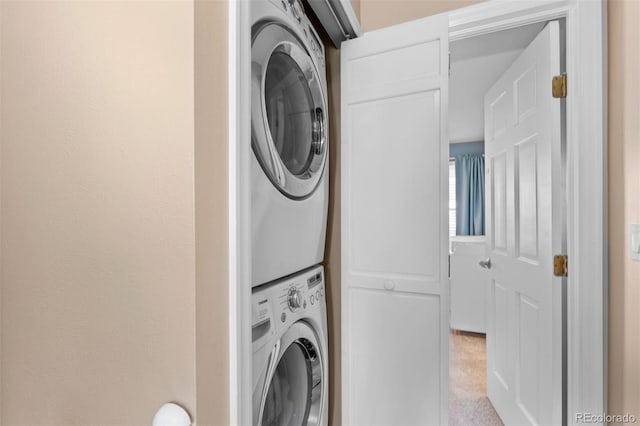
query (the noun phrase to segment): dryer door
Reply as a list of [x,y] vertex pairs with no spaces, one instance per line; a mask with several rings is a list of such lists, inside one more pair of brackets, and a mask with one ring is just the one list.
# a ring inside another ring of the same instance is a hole
[[279,355],[270,376],[262,404],[258,425],[263,426],[301,426],[306,425],[311,426],[326,425],[325,412],[327,380],[324,379],[326,374],[326,365],[323,360],[325,355],[316,335],[307,323],[300,321],[293,325],[281,339]]
[[323,92],[323,84],[316,67],[304,45],[297,36],[280,24],[269,22],[255,24],[252,31],[252,148],[262,168],[273,184],[286,196],[295,199],[307,198],[316,189],[324,169],[327,149],[326,130],[326,104]]

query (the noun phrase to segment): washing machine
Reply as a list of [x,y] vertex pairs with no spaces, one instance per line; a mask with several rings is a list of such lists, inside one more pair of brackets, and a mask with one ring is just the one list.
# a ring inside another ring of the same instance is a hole
[[251,134],[252,154],[251,165],[252,207],[252,288],[322,262],[324,252],[328,202],[328,176],[327,93],[324,48],[315,30],[309,21],[299,0],[261,0],[251,2],[252,41],[251,103]]
[[327,326],[325,296],[324,269],[320,266],[254,289],[252,293],[253,388],[253,424],[259,426],[326,426],[328,422],[328,361]]

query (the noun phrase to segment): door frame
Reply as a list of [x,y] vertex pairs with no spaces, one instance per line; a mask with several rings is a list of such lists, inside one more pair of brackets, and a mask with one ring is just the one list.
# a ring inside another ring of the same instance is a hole
[[252,425],[252,351],[251,328],[251,177],[251,107],[251,29],[249,12],[250,2],[245,0],[228,0],[228,163],[228,210],[229,232],[228,236],[229,286],[229,419],[230,425]]
[[[570,271],[567,283],[567,421],[570,426],[576,424],[576,413],[607,413],[607,319],[608,311],[607,188],[606,184],[607,168],[607,62],[606,3],[602,0],[535,0],[531,1],[490,1],[448,12],[450,42],[493,32],[556,19],[566,19],[566,68],[568,76],[568,96],[566,100],[567,182],[567,251],[570,261]],[[230,0],[228,20],[228,91],[229,233],[229,412],[231,425],[251,425],[251,327],[250,154],[250,69],[251,59],[249,1]]]
[[568,94],[566,101],[567,253],[570,260],[570,270],[567,282],[566,399],[567,424],[576,424],[576,413],[607,413],[607,407],[607,308],[608,300],[607,199],[606,179],[607,151],[606,20],[606,5],[605,1],[553,0],[517,2],[487,2],[450,12],[450,42],[501,30],[558,19],[566,19],[566,68],[568,76]]

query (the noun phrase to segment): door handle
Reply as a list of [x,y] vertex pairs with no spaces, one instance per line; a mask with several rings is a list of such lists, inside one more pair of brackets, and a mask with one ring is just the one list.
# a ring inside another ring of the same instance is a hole
[[487,260],[483,260],[479,261],[480,268],[481,267],[485,269],[491,269],[491,259],[489,258],[485,259]]
[[312,141],[313,153],[316,155],[321,155],[324,153],[326,142],[326,132],[324,118],[324,113],[322,108],[315,108],[315,115],[312,127]]

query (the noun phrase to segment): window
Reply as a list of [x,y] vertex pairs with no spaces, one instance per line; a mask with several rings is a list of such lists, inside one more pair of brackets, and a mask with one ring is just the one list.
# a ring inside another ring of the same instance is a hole
[[456,182],[455,163],[455,159],[450,159],[449,162],[449,236],[456,236]]

